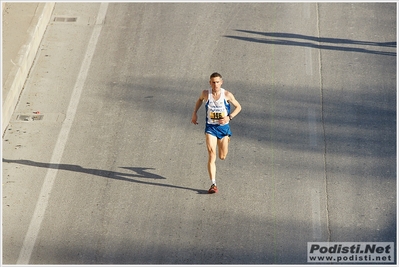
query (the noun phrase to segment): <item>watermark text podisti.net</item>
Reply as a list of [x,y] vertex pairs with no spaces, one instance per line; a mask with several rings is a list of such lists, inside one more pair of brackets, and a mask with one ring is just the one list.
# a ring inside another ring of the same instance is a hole
[[308,253],[307,262],[345,262],[358,263],[362,262],[385,263],[394,262],[394,242],[308,242]]

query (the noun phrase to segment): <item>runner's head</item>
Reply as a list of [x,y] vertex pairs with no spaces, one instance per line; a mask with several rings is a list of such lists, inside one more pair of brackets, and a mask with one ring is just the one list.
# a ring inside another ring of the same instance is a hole
[[210,84],[213,91],[218,91],[221,87],[223,83],[222,77],[219,73],[215,72],[216,73],[211,74],[210,79]]
[[215,72],[210,75],[210,79],[217,77],[221,78],[222,80],[222,75],[216,72]]

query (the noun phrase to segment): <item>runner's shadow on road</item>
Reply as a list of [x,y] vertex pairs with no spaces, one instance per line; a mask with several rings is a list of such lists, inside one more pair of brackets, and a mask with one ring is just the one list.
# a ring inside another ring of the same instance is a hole
[[328,38],[290,33],[270,32],[263,32],[237,29],[234,31],[242,35],[224,35],[223,37],[242,41],[285,46],[293,46],[306,47],[324,50],[331,50],[347,52],[355,52],[391,56],[396,56],[396,51],[384,51],[360,47],[361,46],[365,46],[367,47],[372,46],[379,47],[396,48],[397,43],[395,41],[387,42],[378,42],[354,40],[339,38]]
[[134,179],[133,178],[151,179],[155,179],[162,180],[166,178],[148,171],[149,170],[155,170],[154,168],[132,167],[120,167],[120,168],[129,170],[135,173],[127,173],[119,172],[97,169],[85,168],[78,165],[66,164],[57,164],[38,162],[33,161],[29,160],[11,160],[2,158],[4,163],[11,163],[30,166],[44,168],[54,169],[61,170],[84,173],[106,178],[123,181],[131,182],[141,184],[160,186],[170,188],[181,189],[193,191],[199,194],[208,194],[207,190],[203,190],[186,187],[175,185],[167,184],[156,182]]

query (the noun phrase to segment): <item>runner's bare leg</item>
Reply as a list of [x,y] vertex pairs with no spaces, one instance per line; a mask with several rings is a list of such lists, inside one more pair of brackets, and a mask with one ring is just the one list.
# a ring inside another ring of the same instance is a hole
[[208,172],[210,180],[215,179],[216,177],[216,155],[217,143],[218,141],[216,137],[212,135],[208,134],[206,134],[206,142],[208,153]]
[[228,136],[223,137],[225,138],[219,139],[218,138],[217,142],[219,150],[219,157],[222,161],[223,160],[227,157],[228,151],[228,147],[230,139],[230,137]]

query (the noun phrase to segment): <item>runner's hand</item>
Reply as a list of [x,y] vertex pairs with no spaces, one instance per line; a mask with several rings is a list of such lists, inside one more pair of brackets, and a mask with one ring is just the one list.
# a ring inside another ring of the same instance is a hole
[[197,114],[195,113],[193,113],[191,123],[195,124],[196,126],[198,124],[197,119]]

